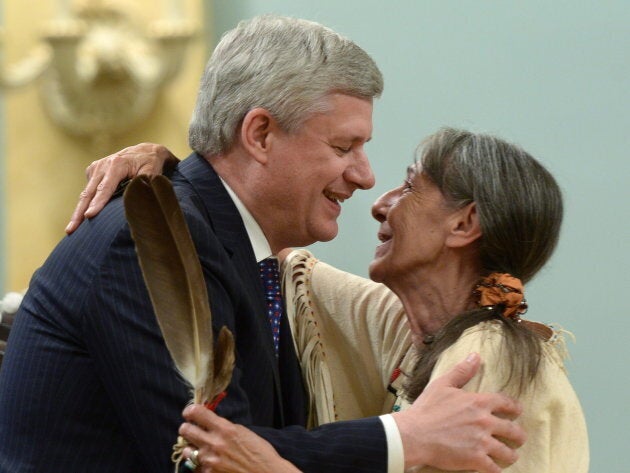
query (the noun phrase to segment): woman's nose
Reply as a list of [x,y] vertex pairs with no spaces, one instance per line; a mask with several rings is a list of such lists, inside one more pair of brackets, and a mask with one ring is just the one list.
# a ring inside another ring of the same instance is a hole
[[398,196],[400,192],[400,186],[387,192],[383,194],[376,200],[372,206],[371,212],[374,219],[375,219],[379,222],[384,222],[387,218],[387,214],[392,205],[397,201]]

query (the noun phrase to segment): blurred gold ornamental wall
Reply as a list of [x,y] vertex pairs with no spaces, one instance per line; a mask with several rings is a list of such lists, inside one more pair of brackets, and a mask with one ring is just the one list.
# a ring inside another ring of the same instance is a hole
[[[5,202],[5,290],[18,291],[26,288],[31,276],[64,235],[64,229],[85,183],[84,169],[94,160],[130,145],[147,141],[166,144],[179,158],[188,155],[187,128],[208,49],[204,41],[207,36],[199,19],[204,18],[202,0],[130,0],[124,1],[88,0],[73,2],[69,0],[4,0],[2,53],[5,72],[31,56],[35,64],[44,44],[60,43],[60,52],[56,51],[61,68],[79,72],[79,79],[55,70],[57,80],[50,80],[51,67],[40,77],[20,86],[7,84],[2,91],[5,105],[5,145],[2,155],[6,175],[3,179]],[[197,33],[190,39],[180,39],[187,44],[183,53],[172,37],[188,33],[191,19]],[[89,39],[82,42],[74,56],[67,52],[68,39],[78,36]],[[182,61],[165,60],[169,53]],[[79,63],[68,67],[68,58]],[[121,61],[130,66],[129,70],[120,67]],[[122,26],[112,23],[123,18]],[[100,95],[91,95],[98,88]]]

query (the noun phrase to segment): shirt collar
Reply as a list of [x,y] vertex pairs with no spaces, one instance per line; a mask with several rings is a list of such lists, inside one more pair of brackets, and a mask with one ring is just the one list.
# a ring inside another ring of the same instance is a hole
[[224,186],[235,205],[243,221],[245,228],[253,249],[256,260],[259,262],[273,255],[269,244],[262,230],[259,225],[240,199],[225,181],[221,179]]

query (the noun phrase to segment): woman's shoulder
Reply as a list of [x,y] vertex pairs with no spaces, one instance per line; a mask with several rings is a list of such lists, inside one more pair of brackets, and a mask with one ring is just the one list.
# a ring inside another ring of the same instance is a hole
[[[516,347],[512,346],[506,334],[504,325],[499,320],[482,322],[465,330],[456,342],[444,351],[440,357],[433,375],[438,375],[466,357],[470,352],[476,352],[480,354],[484,367],[493,367],[490,371],[482,367],[479,378],[490,376],[499,380],[509,378],[509,363],[505,363],[506,360],[514,358]],[[573,336],[568,332],[558,328],[550,327],[552,335],[547,338],[540,338],[541,348],[541,358],[539,368],[539,377],[545,377],[557,375],[566,372],[564,362],[567,357],[566,336]]]
[[[565,329],[553,325],[549,325],[539,322],[534,322],[527,320],[522,320],[521,322],[527,330],[532,331],[540,342],[543,350],[543,356],[549,357],[558,362],[563,362],[568,356],[566,344],[566,338],[574,339],[573,334]],[[482,322],[465,330],[455,344],[465,346],[478,347],[484,351],[495,351],[498,345],[503,344],[506,340],[506,326],[497,320],[491,320]]]
[[501,392],[519,399],[523,406],[523,414],[519,421],[529,436],[528,442],[519,451],[520,461],[514,471],[587,471],[588,459],[588,439],[584,417],[579,400],[567,376],[564,364],[566,354],[565,339],[573,335],[557,327],[551,327],[552,336],[540,339],[542,354],[535,376],[522,392],[518,388],[518,379],[510,375],[509,360],[518,355],[506,334],[506,329],[500,321],[486,321],[467,329],[453,345],[443,352],[431,377],[439,376],[471,352],[478,352],[483,360],[479,372],[462,388],[468,391],[479,392]]

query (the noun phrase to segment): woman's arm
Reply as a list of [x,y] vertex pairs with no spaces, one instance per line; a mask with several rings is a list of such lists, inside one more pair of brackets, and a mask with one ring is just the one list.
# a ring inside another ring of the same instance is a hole
[[85,218],[90,218],[96,216],[110,199],[121,182],[128,178],[132,178],[140,174],[153,175],[161,174],[163,170],[174,166],[180,161],[167,148],[161,145],[149,143],[142,143],[127,148],[91,163],[86,170],[88,182],[80,195],[77,205],[65,230],[68,235],[74,232]]

